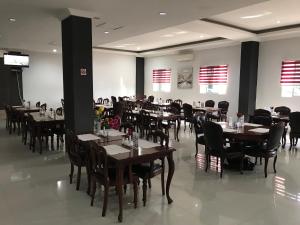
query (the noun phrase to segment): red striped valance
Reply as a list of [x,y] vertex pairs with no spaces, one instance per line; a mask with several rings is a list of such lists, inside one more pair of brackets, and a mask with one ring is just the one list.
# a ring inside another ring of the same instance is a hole
[[156,69],[154,70],[153,71],[153,75],[152,73],[153,79],[153,83],[171,83],[171,69]]
[[287,60],[282,62],[281,75],[281,84],[292,85],[300,85],[300,60]]
[[228,74],[228,65],[221,65],[217,66],[210,66],[200,67],[198,80],[199,84],[227,84]]

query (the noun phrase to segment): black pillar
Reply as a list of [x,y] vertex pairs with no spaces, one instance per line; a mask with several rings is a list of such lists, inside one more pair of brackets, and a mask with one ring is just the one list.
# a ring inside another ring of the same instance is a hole
[[144,95],[144,75],[144,58],[140,57],[136,57],[136,98],[139,99],[143,99]]
[[93,82],[92,59],[92,33],[91,20],[90,18],[86,18],[74,16],[70,16],[62,21],[62,41],[63,63],[63,73],[65,113],[65,118],[66,128],[72,130],[77,134],[83,133],[93,132],[93,121],[94,117],[93,106]]
[[239,113],[243,113],[247,116],[253,114],[254,110],[256,106],[256,101],[257,79],[258,62],[259,52],[259,42],[251,41],[247,42],[243,42],[241,46],[241,56],[240,73],[240,77],[239,100]]

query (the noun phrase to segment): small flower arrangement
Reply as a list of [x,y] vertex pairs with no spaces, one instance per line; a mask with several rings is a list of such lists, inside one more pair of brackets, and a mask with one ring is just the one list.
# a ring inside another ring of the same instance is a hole
[[101,121],[104,116],[104,114],[105,108],[102,106],[99,107],[99,108],[95,110],[95,118],[99,123]]

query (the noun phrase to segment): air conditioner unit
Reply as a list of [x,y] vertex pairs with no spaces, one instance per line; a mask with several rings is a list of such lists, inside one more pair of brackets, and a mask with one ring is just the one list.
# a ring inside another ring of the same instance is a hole
[[176,60],[176,61],[181,62],[188,61],[192,61],[194,59],[194,55],[192,54],[180,54],[182,55],[177,55]]

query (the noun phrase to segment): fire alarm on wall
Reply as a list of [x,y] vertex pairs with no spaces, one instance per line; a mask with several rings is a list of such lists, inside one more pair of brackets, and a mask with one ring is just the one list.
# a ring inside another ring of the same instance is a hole
[[87,69],[85,68],[81,68],[80,71],[80,75],[82,76],[86,76],[87,74]]

